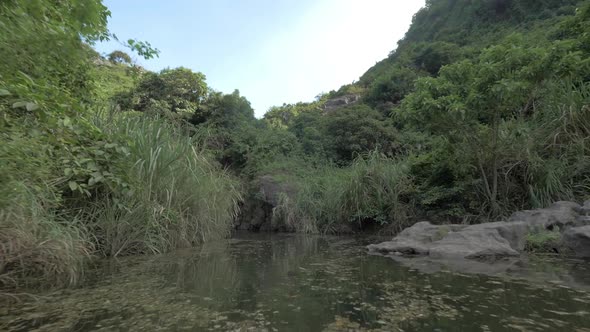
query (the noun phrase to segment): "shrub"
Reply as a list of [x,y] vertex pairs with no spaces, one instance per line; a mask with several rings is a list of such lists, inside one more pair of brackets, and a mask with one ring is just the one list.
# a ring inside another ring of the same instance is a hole
[[299,231],[311,233],[319,232],[326,233],[335,233],[359,229],[371,228],[375,226],[385,228],[388,232],[396,233],[408,226],[414,214],[414,205],[412,199],[413,184],[405,164],[373,152],[362,157],[357,158],[349,168],[340,168],[329,165],[317,168],[309,169],[307,174],[285,179],[296,183],[297,193],[295,197],[284,197],[275,211],[275,216],[283,218]]

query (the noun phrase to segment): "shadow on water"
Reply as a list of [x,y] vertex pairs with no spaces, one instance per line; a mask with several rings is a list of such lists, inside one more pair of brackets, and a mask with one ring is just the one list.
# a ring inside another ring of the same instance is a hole
[[[0,319],[0,330],[17,331],[109,331],[118,330],[141,331],[163,330],[178,331],[397,331],[512,331],[517,330],[540,331],[590,331],[590,286],[588,262],[575,261],[557,264],[553,261],[527,262],[526,268],[520,267],[520,274],[510,273],[497,276],[451,272],[444,267],[418,261],[414,266],[385,257],[366,255],[362,238],[253,234],[239,234],[233,239],[197,248],[154,257],[133,257],[99,262],[88,273],[86,283],[79,288],[43,294],[39,301],[20,304],[3,309]],[[548,278],[530,278],[530,274],[552,276]]]

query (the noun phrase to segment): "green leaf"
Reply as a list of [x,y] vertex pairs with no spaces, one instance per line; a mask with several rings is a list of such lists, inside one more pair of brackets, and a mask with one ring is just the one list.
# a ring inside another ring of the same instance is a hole
[[12,106],[13,108],[17,108],[26,107],[27,103],[28,102],[21,101],[19,102],[15,102]]
[[34,111],[38,109],[39,109],[39,105],[36,104],[31,102],[27,102],[29,103],[26,103],[26,107],[27,111]]
[[0,89],[0,96],[8,96],[12,94],[7,90],[3,89],[2,89]]
[[73,191],[74,191],[78,188],[78,184],[77,183],[73,181],[69,181],[68,184],[69,188]]

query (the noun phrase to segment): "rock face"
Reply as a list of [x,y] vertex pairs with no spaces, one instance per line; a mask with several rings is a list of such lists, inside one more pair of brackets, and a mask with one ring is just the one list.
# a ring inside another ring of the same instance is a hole
[[327,112],[330,112],[336,109],[355,104],[359,102],[361,98],[361,96],[356,94],[349,94],[351,95],[347,95],[331,99],[326,102],[324,106],[324,110]]
[[433,259],[494,259],[518,256],[524,249],[528,234],[547,230],[563,232],[563,245],[580,257],[590,257],[590,200],[582,206],[573,202],[557,202],[547,208],[516,212],[506,221],[481,224],[468,226],[464,225],[433,225],[427,222],[420,222],[403,231],[391,241],[368,246],[369,252],[384,254],[392,254],[404,256],[427,256]]
[[584,226],[580,227],[575,227],[567,230],[563,235],[563,244],[573,252],[576,256],[584,258],[590,258],[590,226]]
[[282,222],[274,217],[273,211],[279,204],[282,196],[293,197],[296,193],[295,187],[284,181],[279,181],[274,177],[270,175],[265,175],[258,178],[255,182],[255,187],[253,191],[245,201],[240,210],[240,214],[233,227],[238,230],[282,232],[290,232],[294,231],[293,227]]

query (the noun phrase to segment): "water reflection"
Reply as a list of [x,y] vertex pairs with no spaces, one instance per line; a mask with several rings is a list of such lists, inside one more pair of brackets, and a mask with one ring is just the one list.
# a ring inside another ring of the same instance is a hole
[[[524,330],[538,331],[571,330],[590,328],[590,295],[583,287],[569,288],[567,283],[551,283],[544,279],[538,279],[534,282],[516,279],[454,273],[439,267],[436,273],[425,273],[428,264],[408,267],[385,257],[366,256],[362,241],[350,238],[279,235],[242,234],[234,239],[168,255],[102,261],[89,272],[86,284],[78,289],[47,293],[37,302],[10,306],[0,317],[0,329],[15,331],[106,331],[119,330],[142,331],[162,330],[179,331],[390,331],[398,329],[404,331],[457,331],[501,331]],[[553,262],[533,263],[521,271],[530,271],[537,265],[544,272],[556,270],[555,274],[568,276],[582,286],[589,284],[587,265],[584,261],[557,265]]]

